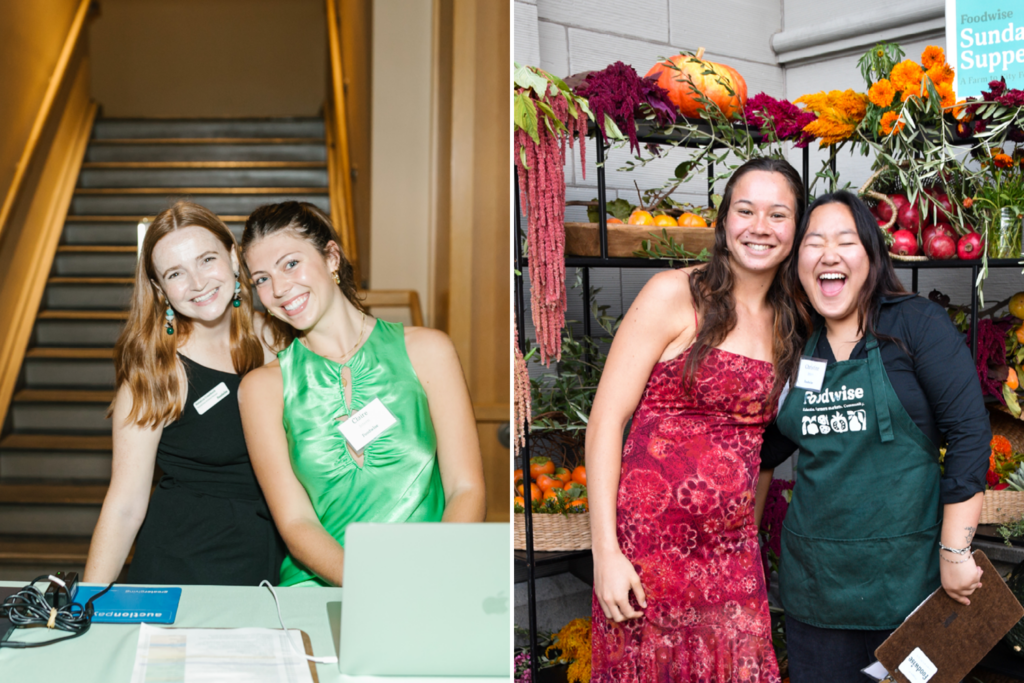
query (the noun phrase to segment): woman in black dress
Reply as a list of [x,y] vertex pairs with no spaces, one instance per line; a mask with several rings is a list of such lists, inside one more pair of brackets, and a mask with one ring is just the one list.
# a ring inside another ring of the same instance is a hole
[[[237,390],[242,376],[274,356],[259,340],[263,321],[257,317],[255,330],[249,279],[241,276],[235,239],[217,215],[196,204],[180,202],[157,216],[147,231],[139,257],[129,319],[115,347],[116,395],[110,410],[113,421],[113,464],[111,482],[94,532],[83,579],[88,582],[107,583],[117,578],[135,540],[136,548],[127,578],[130,583],[256,585],[263,579],[276,583],[284,550],[249,462],[238,409]],[[164,474],[150,497],[155,464]]]

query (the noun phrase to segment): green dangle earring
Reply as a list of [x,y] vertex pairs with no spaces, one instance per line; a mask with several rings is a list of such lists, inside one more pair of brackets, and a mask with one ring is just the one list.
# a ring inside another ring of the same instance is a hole
[[237,308],[241,306],[240,294],[241,286],[240,282],[238,279],[238,274],[235,274],[236,279],[235,283],[234,294],[232,302],[232,305]]
[[173,325],[172,325],[175,315],[173,308],[168,304],[168,307],[165,312],[166,324],[167,324],[166,331],[167,335],[173,335],[174,331]]

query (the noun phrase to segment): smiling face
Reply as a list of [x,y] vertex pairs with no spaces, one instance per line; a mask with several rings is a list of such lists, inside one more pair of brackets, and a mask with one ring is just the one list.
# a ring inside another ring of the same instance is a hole
[[339,267],[338,246],[333,242],[328,243],[326,256],[321,254],[312,243],[290,230],[282,230],[257,241],[247,248],[245,256],[258,297],[270,313],[299,330],[307,330],[314,326],[341,293],[331,274]]
[[850,323],[858,323],[858,302],[870,270],[869,258],[858,234],[852,213],[843,203],[828,203],[815,208],[808,221],[807,230],[799,246],[798,259],[799,278],[812,306],[831,325]]
[[156,276],[153,282],[162,293],[176,312],[200,322],[216,322],[231,311],[230,303],[234,295],[235,273],[238,269],[237,257],[208,229],[198,226],[188,226],[171,232],[160,239],[152,249],[151,259]]
[[759,273],[777,269],[791,251],[796,227],[796,199],[785,177],[777,172],[756,170],[747,172],[737,180],[733,189],[731,202],[726,213],[724,227],[726,243],[733,267]]

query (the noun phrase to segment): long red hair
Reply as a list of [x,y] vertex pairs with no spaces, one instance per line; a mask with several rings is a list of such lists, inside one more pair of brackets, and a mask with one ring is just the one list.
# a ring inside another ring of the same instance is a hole
[[[167,305],[155,283],[159,279],[152,260],[153,249],[162,238],[179,229],[196,226],[208,229],[239,262],[239,268],[244,268],[234,236],[219,217],[204,207],[187,201],[179,201],[156,217],[147,230],[137,262],[134,286],[128,320],[117,341],[114,351],[116,389],[128,385],[132,398],[132,406],[126,421],[145,427],[155,427],[180,419],[187,393],[187,384],[180,381],[183,375],[176,351],[189,337],[194,323],[187,317],[175,311],[173,334],[167,334],[165,315]],[[234,369],[240,376],[264,364],[263,350],[253,328],[250,279],[244,271],[239,274],[241,306],[230,306],[230,345]],[[107,417],[114,411],[111,404]]]

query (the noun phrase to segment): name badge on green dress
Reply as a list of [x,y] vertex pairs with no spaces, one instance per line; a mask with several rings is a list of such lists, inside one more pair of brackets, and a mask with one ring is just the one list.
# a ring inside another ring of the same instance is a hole
[[339,424],[338,428],[356,451],[360,452],[388,428],[397,423],[397,419],[378,398],[376,398],[361,409]]

